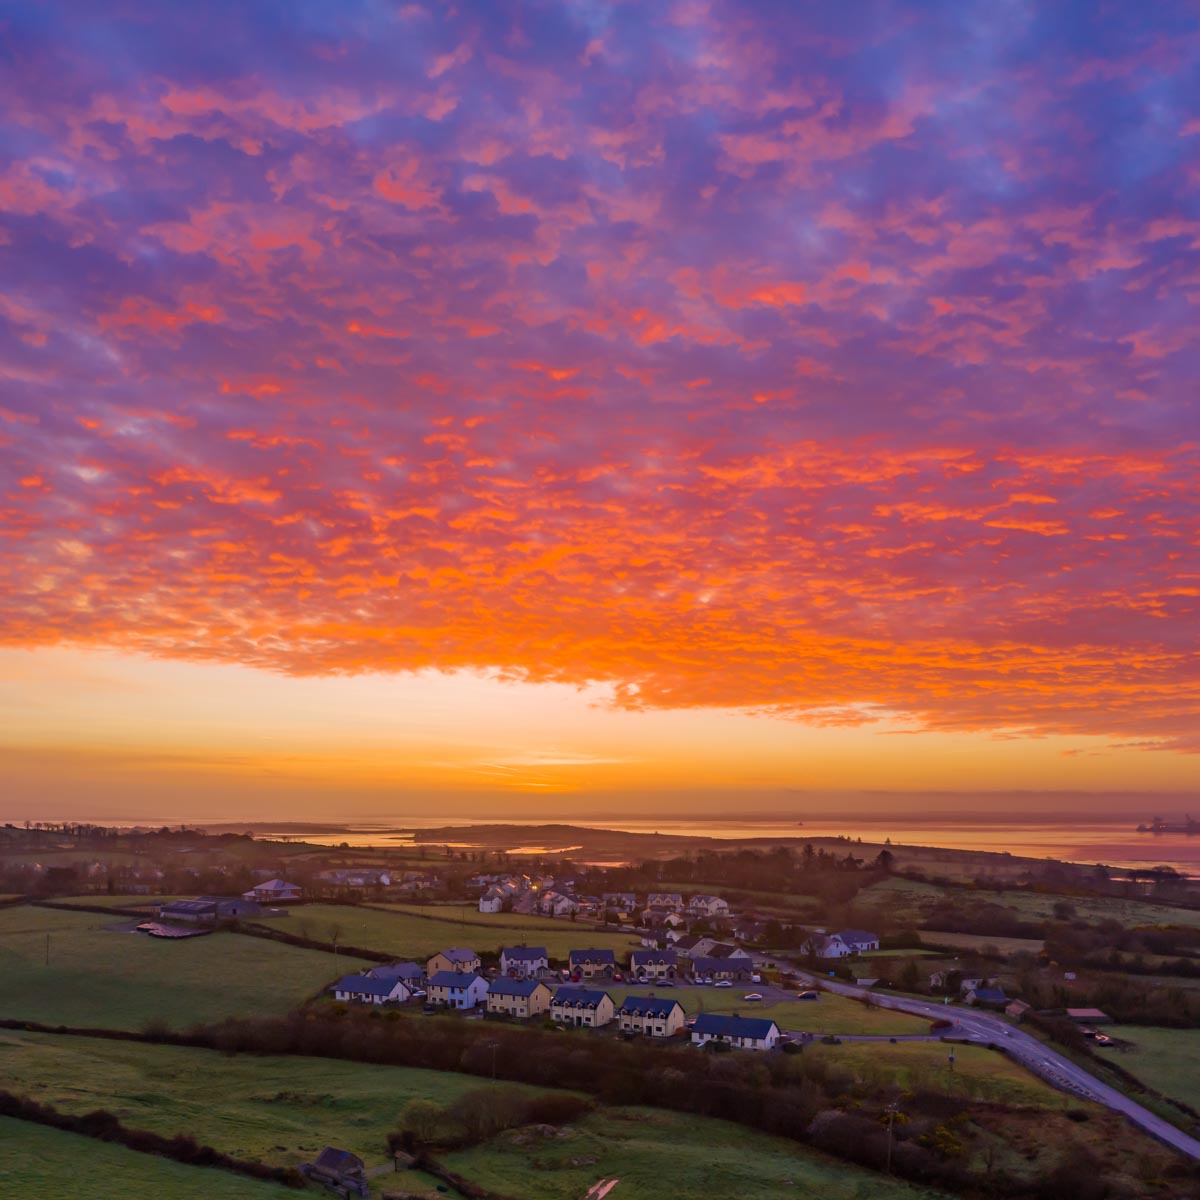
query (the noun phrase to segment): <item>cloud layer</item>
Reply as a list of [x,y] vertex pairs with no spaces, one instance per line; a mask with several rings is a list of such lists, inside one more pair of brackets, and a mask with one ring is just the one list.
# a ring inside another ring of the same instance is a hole
[[839,724],[907,714],[916,728],[1105,734],[1118,743],[1200,750],[1200,351],[1200,24],[1190,3],[1135,11],[1079,5],[612,4],[214,4],[172,11],[129,0],[115,17],[54,1],[11,14],[0,30],[0,639],[11,646],[81,642],[300,673],[471,667],[537,680],[610,682],[629,706],[735,706]]

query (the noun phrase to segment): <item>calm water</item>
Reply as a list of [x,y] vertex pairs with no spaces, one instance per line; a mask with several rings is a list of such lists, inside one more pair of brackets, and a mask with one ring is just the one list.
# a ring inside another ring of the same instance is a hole
[[[1200,836],[1137,834],[1137,817],[1119,821],[1083,822],[1073,820],[988,822],[942,818],[934,820],[859,818],[836,821],[813,819],[799,823],[794,819],[721,820],[646,820],[570,821],[572,825],[632,832],[727,838],[829,837],[846,836],[868,842],[891,842],[943,848],[1008,852],[1013,855],[1130,867],[1169,865],[1186,874],[1200,876]],[[393,831],[447,826],[446,818],[419,818],[399,816],[390,821],[348,825],[349,833],[309,835],[298,825],[293,834],[314,843],[377,846],[396,845],[410,839]],[[560,843],[546,848],[530,842],[510,847],[528,852],[570,850]],[[548,823],[543,820],[505,820],[503,824],[532,826]],[[463,824],[492,824],[463,818]]]

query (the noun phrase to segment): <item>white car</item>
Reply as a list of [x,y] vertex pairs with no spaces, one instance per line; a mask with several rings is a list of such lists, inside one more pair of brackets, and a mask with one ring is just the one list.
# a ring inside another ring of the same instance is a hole
[[717,982],[713,985],[717,988],[728,988],[732,987],[731,981],[727,980],[721,980]]
[[758,984],[762,984],[762,979],[761,975],[757,974],[751,974],[750,978],[752,983]]
[[753,992],[744,995],[742,1000],[749,1002],[758,1002],[763,1000],[762,994]]

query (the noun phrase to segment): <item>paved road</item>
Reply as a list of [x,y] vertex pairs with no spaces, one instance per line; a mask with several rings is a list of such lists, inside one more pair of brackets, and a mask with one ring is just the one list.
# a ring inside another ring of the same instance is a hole
[[856,999],[867,995],[878,1006],[929,1018],[952,1020],[955,1027],[946,1031],[946,1036],[976,1042],[994,1044],[1028,1069],[1061,1089],[1106,1106],[1121,1113],[1153,1136],[1194,1159],[1200,1160],[1200,1142],[1122,1093],[1104,1083],[1066,1057],[1037,1039],[987,1011],[944,1005],[872,991],[792,968],[807,985],[819,984],[821,988]]

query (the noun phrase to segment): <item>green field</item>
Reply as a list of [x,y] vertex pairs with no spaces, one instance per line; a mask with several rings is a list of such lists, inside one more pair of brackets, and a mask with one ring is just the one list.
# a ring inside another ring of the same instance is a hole
[[[445,1104],[464,1092],[489,1085],[474,1076],[310,1058],[229,1056],[203,1050],[7,1032],[0,1034],[0,1073],[9,1088],[78,1114],[103,1106],[131,1126],[166,1134],[183,1130],[229,1154],[284,1165],[307,1160],[326,1143],[350,1149],[372,1166],[386,1162],[385,1139],[405,1101],[417,1096]],[[619,1195],[629,1200],[732,1195],[751,1200],[789,1194],[915,1200],[937,1194],[896,1184],[789,1143],[722,1122],[650,1109],[607,1109],[549,1139],[535,1129],[510,1132],[471,1150],[447,1155],[447,1164],[474,1181],[511,1195],[574,1200],[602,1176],[621,1178]],[[166,1179],[152,1195],[174,1198],[226,1193],[179,1192]],[[383,1186],[415,1187],[420,1177],[384,1175]],[[664,1164],[669,1164],[670,1188],[663,1193]],[[276,1192],[266,1188],[263,1199],[274,1200]],[[844,1047],[821,1047],[834,1056]]]
[[965,950],[984,951],[990,948],[1003,955],[1021,953],[1040,954],[1044,945],[1043,940],[1005,937],[990,935],[921,930],[920,934],[921,940],[933,945],[960,948]]
[[862,890],[854,900],[855,909],[889,918],[894,926],[917,923],[925,917],[939,901],[947,899],[963,903],[990,903],[1009,909],[1020,920],[1035,922],[1054,919],[1054,904],[1065,900],[1073,905],[1078,918],[1093,923],[1112,918],[1127,927],[1173,924],[1200,928],[1200,910],[1180,908],[1133,899],[1079,896],[1012,890],[999,891],[986,888],[946,888],[898,877],[890,877]]
[[[907,1090],[927,1088],[976,1100],[1056,1109],[1077,1106],[1078,1102],[1048,1085],[1002,1054],[982,1046],[923,1042],[844,1042],[838,1045],[810,1044],[803,1049],[804,1062],[818,1062],[832,1075],[845,1074],[853,1083],[875,1088],[895,1084]],[[948,1061],[951,1049],[956,1057],[952,1069]]]
[[[387,1162],[386,1135],[396,1127],[398,1112],[407,1100],[417,1097],[448,1103],[464,1092],[489,1085],[472,1075],[356,1063],[333,1059],[219,1054],[215,1051],[74,1037],[0,1031],[0,1077],[9,1090],[51,1104],[63,1112],[82,1113],[105,1107],[129,1126],[168,1135],[183,1131],[233,1156],[287,1166],[307,1161],[327,1143],[353,1151],[370,1166]],[[534,1094],[538,1089],[506,1084],[506,1088]]]
[[0,1017],[78,1026],[137,1029],[153,1018],[178,1029],[232,1015],[267,1015],[287,1012],[341,975],[365,965],[358,960],[225,932],[188,940],[170,941],[111,929],[124,923],[101,915],[21,906],[0,910]]
[[1104,1030],[1111,1035],[1132,1044],[1131,1048],[1099,1051],[1106,1057],[1164,1095],[1200,1111],[1200,1030],[1119,1025]]
[[313,904],[291,908],[289,916],[272,923],[272,927],[330,942],[336,930],[340,943],[422,961],[450,946],[469,946],[481,954],[496,954],[502,946],[525,943],[545,946],[551,958],[565,959],[571,948],[612,948],[623,963],[631,950],[639,947],[641,942],[631,934],[594,931],[589,925],[516,914],[482,914],[470,906],[444,906],[372,908]]
[[[746,1002],[741,997],[755,989],[755,985],[736,985],[730,989],[678,987],[673,989],[660,989],[654,994],[677,999],[689,1016],[702,1012],[730,1013],[737,1012],[744,1016],[762,1016],[775,1020],[781,1029],[793,1029],[817,1033],[876,1034],[883,1036],[926,1033],[930,1023],[925,1019],[878,1007],[868,1007],[853,999],[825,992],[818,1001]],[[632,988],[612,987],[607,989],[618,1004],[628,995],[645,995],[654,990],[647,985]]]
[[282,1186],[246,1179],[221,1170],[189,1166],[91,1139],[22,1121],[0,1118],[0,1195],[18,1200],[39,1197],[55,1200],[100,1200],[117,1194],[124,1200],[295,1200],[300,1193]]
[[909,1186],[778,1139],[721,1121],[651,1109],[607,1109],[564,1131],[565,1135],[546,1137],[528,1130],[512,1131],[471,1150],[446,1155],[447,1165],[478,1183],[508,1195],[540,1200],[577,1200],[599,1179],[619,1179],[611,1200],[711,1200],[715,1197],[735,1197],[739,1200],[778,1200],[782,1197],[820,1197],[824,1200],[931,1200],[945,1193]]

